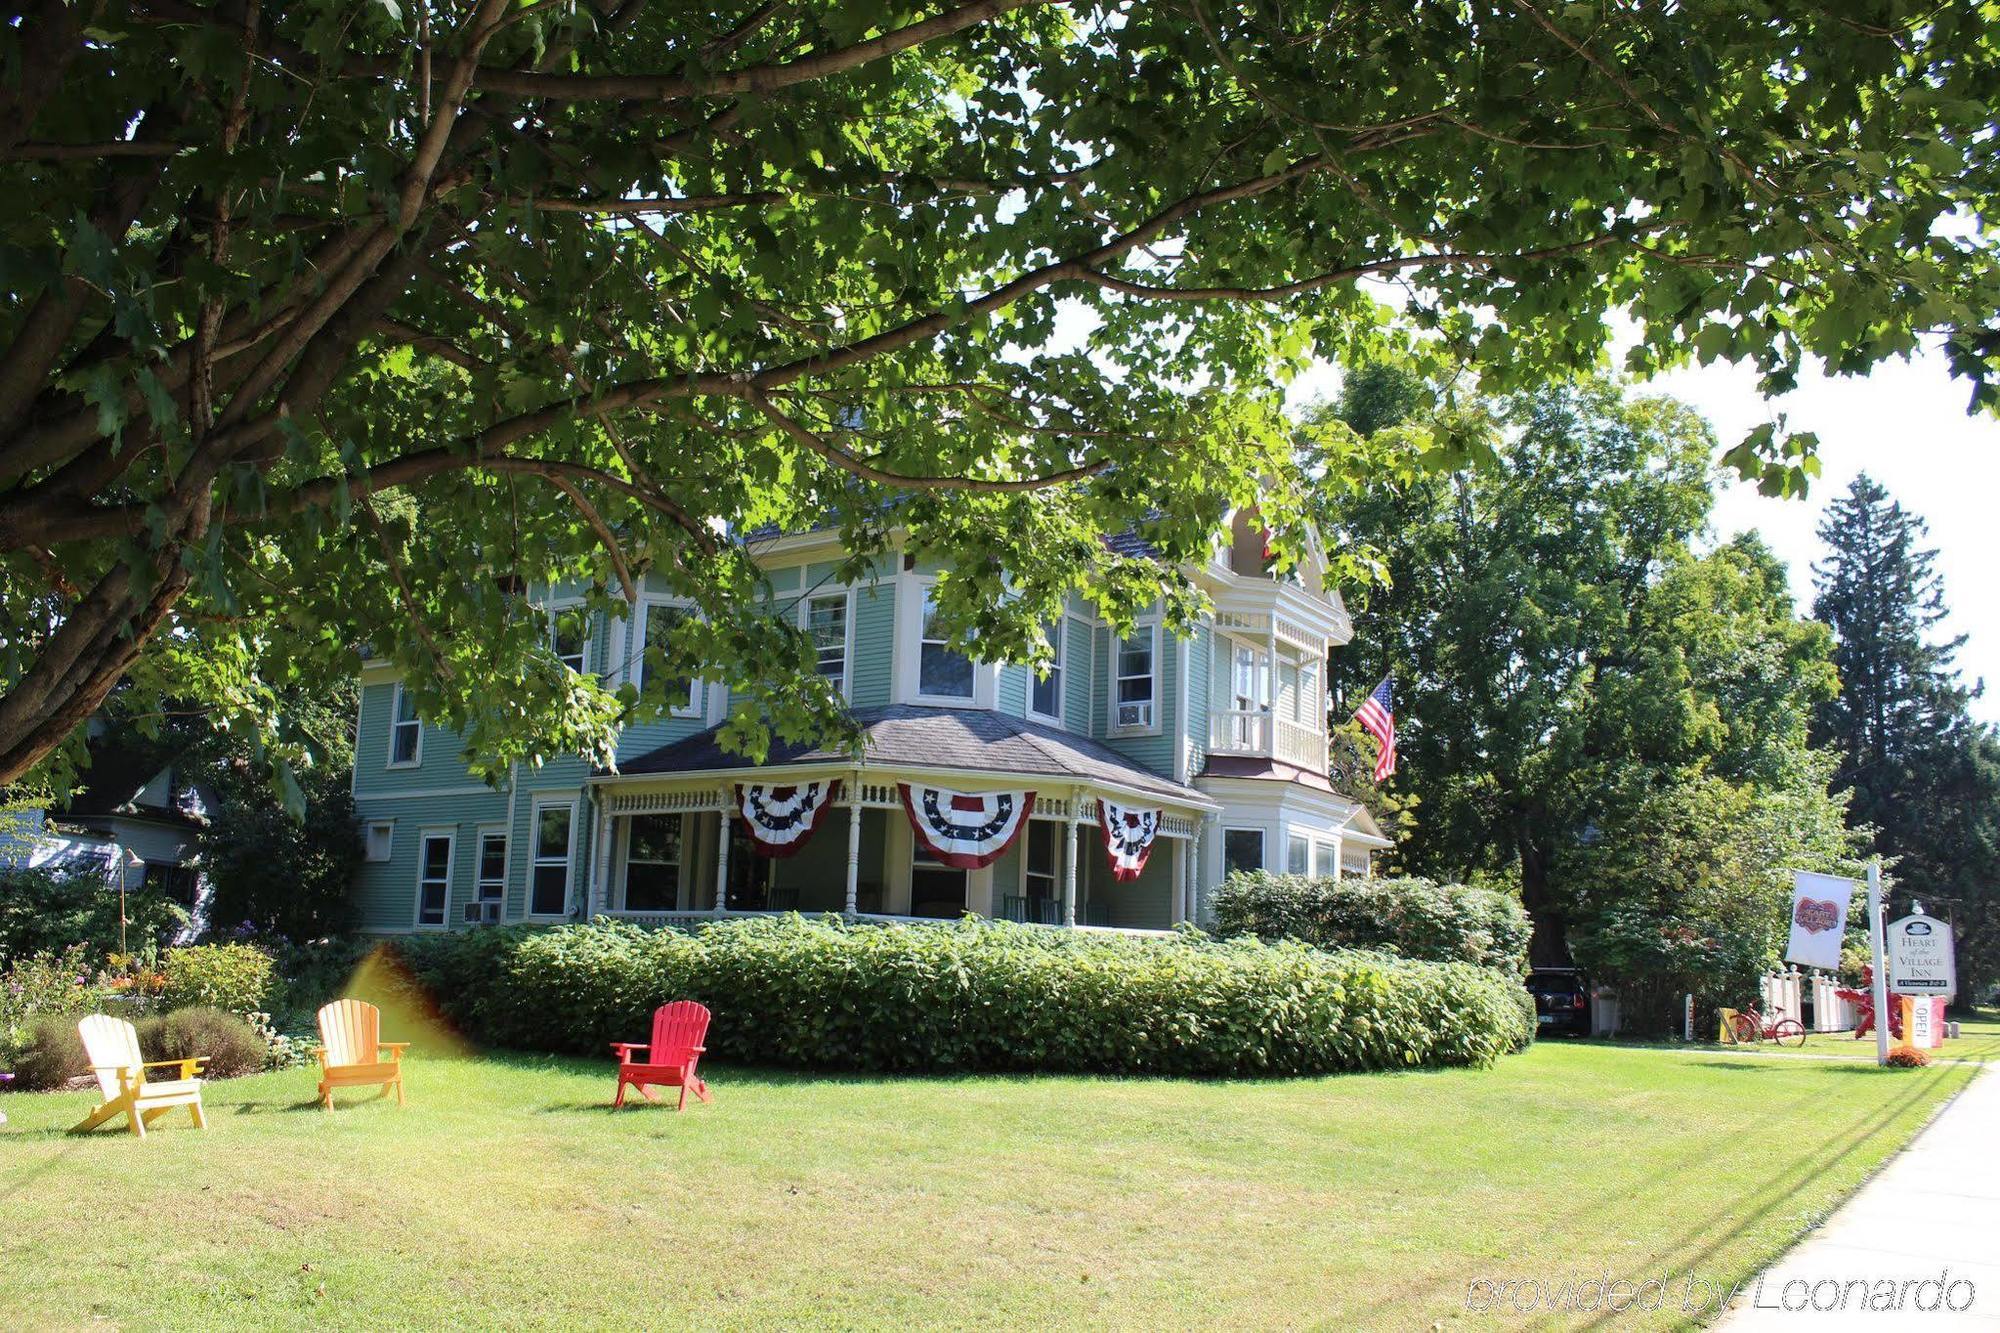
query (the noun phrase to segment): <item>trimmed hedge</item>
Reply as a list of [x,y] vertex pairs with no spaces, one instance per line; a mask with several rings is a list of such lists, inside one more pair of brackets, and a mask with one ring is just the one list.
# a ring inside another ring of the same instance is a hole
[[1031,1070],[1190,1075],[1291,1075],[1432,1065],[1485,1065],[1533,1039],[1533,1005],[1519,984],[1481,967],[1411,961],[1357,951],[1331,954],[1296,944],[1107,936],[985,922],[914,926],[859,924],[794,916],[709,923],[690,932],[646,929],[611,921],[546,928],[495,928],[398,942],[410,979],[474,1040],[504,1046],[602,1055],[611,1041],[643,1039],[654,1007],[671,998],[698,998],[715,1013],[708,1049],[720,1057],[795,1066],[896,1070]]
[[1518,976],[1525,973],[1531,923],[1521,903],[1510,894],[1417,878],[1311,878],[1258,872],[1232,874],[1213,901],[1219,932],[1225,935],[1254,935],[1270,940],[1289,938],[1328,948],[1385,948],[1411,959],[1475,964]]

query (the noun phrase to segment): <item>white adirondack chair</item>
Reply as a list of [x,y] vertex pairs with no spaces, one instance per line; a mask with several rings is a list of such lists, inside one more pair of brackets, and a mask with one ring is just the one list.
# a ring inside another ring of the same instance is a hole
[[[78,1032],[105,1100],[70,1132],[85,1133],[121,1113],[127,1116],[130,1133],[143,1139],[146,1127],[175,1106],[188,1106],[197,1129],[207,1127],[201,1100],[202,1081],[197,1075],[206,1057],[152,1062],[143,1061],[136,1030],[130,1022],[97,1013],[78,1022]],[[147,1069],[177,1066],[180,1075],[172,1080],[148,1081]]]

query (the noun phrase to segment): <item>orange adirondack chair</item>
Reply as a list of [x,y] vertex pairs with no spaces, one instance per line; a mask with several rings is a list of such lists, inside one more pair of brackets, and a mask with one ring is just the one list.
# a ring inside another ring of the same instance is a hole
[[[618,1080],[614,1109],[624,1106],[627,1086],[636,1088],[648,1101],[658,1102],[648,1086],[678,1086],[681,1090],[676,1110],[683,1110],[690,1090],[703,1103],[713,1102],[707,1084],[695,1073],[710,1020],[710,1010],[697,1002],[682,1000],[663,1005],[655,1012],[650,1047],[645,1043],[612,1043],[612,1048],[619,1058]],[[647,1052],[644,1061],[634,1060],[635,1052]]]
[[335,1087],[381,1085],[384,1095],[393,1088],[398,1106],[405,1105],[401,1057],[409,1042],[380,1042],[380,1010],[368,1002],[349,998],[330,1002],[318,1011],[317,1022],[322,1041],[320,1056],[322,1075],[318,1088],[320,1099],[327,1109],[333,1108],[333,1091]]
[[[70,1132],[83,1133],[122,1113],[127,1116],[130,1133],[144,1139],[146,1127],[175,1106],[187,1105],[197,1128],[207,1128],[201,1101],[202,1080],[197,1076],[206,1057],[144,1063],[135,1028],[129,1021],[95,1013],[78,1021],[79,1035],[105,1100]],[[170,1080],[148,1081],[147,1069],[176,1066],[180,1077]]]

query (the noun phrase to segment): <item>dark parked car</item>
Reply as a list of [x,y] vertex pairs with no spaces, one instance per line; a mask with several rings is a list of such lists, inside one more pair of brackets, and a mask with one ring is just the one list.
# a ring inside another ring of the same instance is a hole
[[1588,986],[1582,972],[1573,968],[1537,968],[1528,975],[1525,985],[1535,998],[1539,1035],[1558,1034],[1588,1036],[1591,1032],[1591,1018]]

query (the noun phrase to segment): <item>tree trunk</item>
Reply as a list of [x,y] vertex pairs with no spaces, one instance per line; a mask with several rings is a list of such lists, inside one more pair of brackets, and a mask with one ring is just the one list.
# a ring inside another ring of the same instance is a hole
[[1530,837],[1524,835],[1518,839],[1523,904],[1531,919],[1529,958],[1531,966],[1565,967],[1574,965],[1567,943],[1567,918],[1557,901],[1549,877],[1548,855],[1545,850]]

